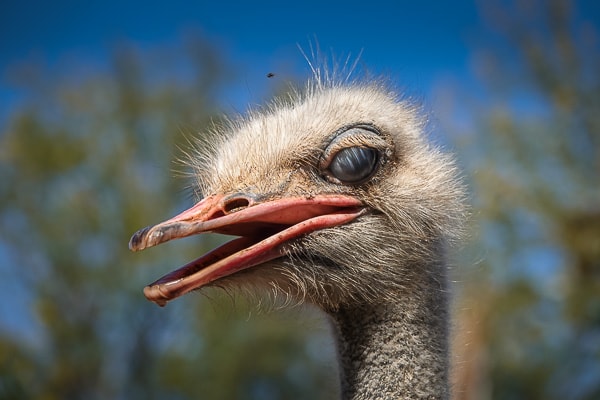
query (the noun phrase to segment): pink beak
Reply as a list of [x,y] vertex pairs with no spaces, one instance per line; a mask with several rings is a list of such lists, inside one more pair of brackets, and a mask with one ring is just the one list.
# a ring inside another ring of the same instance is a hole
[[322,195],[311,197],[294,197],[257,203],[251,198],[241,195],[228,196],[212,195],[204,199],[191,208],[164,222],[140,230],[133,235],[129,244],[131,250],[138,251],[170,240],[207,232],[213,232],[240,236],[180,268],[164,276],[144,289],[145,297],[163,307],[168,301],[206,285],[218,279],[277,258],[284,256],[284,243],[315,231],[348,223],[365,212],[362,203],[353,197],[341,195]]

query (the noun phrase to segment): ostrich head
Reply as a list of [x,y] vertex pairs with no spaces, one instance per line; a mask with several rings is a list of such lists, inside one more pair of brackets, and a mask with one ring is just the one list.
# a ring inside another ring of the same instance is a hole
[[424,122],[414,107],[398,98],[382,84],[324,84],[317,82],[285,99],[276,101],[264,110],[237,119],[220,128],[209,144],[202,144],[190,158],[199,191],[205,196],[195,206],[169,220],[138,231],[129,242],[131,250],[141,250],[173,239],[206,232],[231,234],[239,237],[145,287],[145,296],[160,305],[190,291],[206,286],[265,288],[269,291],[302,301],[309,301],[329,312],[348,306],[386,302],[405,296],[417,296],[442,274],[440,260],[445,242],[455,236],[461,217],[462,190],[451,159],[426,142],[423,133]]

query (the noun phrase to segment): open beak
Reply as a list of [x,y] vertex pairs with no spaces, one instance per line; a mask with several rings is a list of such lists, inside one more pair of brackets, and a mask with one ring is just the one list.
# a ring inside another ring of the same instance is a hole
[[218,279],[280,257],[285,254],[284,244],[294,239],[317,230],[341,225],[352,221],[365,211],[361,202],[352,197],[341,195],[321,195],[310,197],[292,197],[258,203],[242,195],[235,196],[213,195],[202,200],[191,208],[164,222],[140,230],[133,235],[129,243],[129,248],[133,251],[138,251],[170,240],[208,232],[213,232],[240,236],[161,278],[144,288],[146,298],[163,307],[168,301],[206,285]]

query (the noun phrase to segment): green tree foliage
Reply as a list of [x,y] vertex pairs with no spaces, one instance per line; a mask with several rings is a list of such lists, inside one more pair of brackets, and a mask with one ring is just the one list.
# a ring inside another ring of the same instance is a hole
[[600,74],[600,57],[597,32],[571,1],[548,1],[486,3],[483,8],[487,23],[486,34],[482,36],[486,49],[478,53],[476,64],[486,86],[481,100],[468,103],[468,113],[473,117],[473,129],[457,135],[472,177],[475,224],[480,228],[473,236],[469,262],[476,266],[460,277],[465,287],[457,305],[460,314],[454,328],[458,333],[456,378],[458,399],[600,399]]
[[[172,179],[173,162],[188,145],[187,133],[204,130],[213,123],[222,88],[231,72],[210,45],[196,37],[177,49],[142,50],[122,45],[104,70],[80,67],[53,68],[30,64],[13,67],[12,78],[25,99],[1,128],[0,145],[0,246],[3,282],[9,293],[18,293],[18,303],[27,305],[18,315],[9,310],[0,323],[0,398],[5,399],[155,399],[242,399],[331,398],[335,374],[330,353],[315,350],[326,335],[314,316],[298,311],[293,319],[275,314],[247,317],[255,311],[240,298],[233,302],[219,292],[209,292],[213,300],[197,295],[188,295],[162,310],[143,298],[141,287],[213,247],[217,238],[195,238],[138,254],[129,253],[126,242],[135,230],[168,217],[192,204],[191,193],[184,192],[185,181]],[[8,320],[16,320],[28,328],[10,328]]]

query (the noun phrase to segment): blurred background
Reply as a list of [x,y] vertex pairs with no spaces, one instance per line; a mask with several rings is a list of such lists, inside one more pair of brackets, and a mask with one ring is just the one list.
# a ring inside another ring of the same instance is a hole
[[431,139],[456,154],[469,186],[473,211],[467,239],[453,260],[453,387],[456,399],[599,399],[600,391],[600,7],[596,1],[539,0],[462,2],[267,2],[171,2],[3,2],[0,6],[0,373],[0,399],[330,399],[337,395],[335,352],[324,318],[309,310],[262,313],[255,306],[212,290],[186,296],[161,309],[143,298],[143,286],[215,245],[219,238],[195,237],[137,254],[129,253],[126,242],[134,231],[190,207],[193,201],[184,166],[176,164],[189,139],[227,115],[242,113],[312,75],[303,54],[319,50],[331,65],[357,62],[357,75],[384,75],[409,98],[429,111]]

